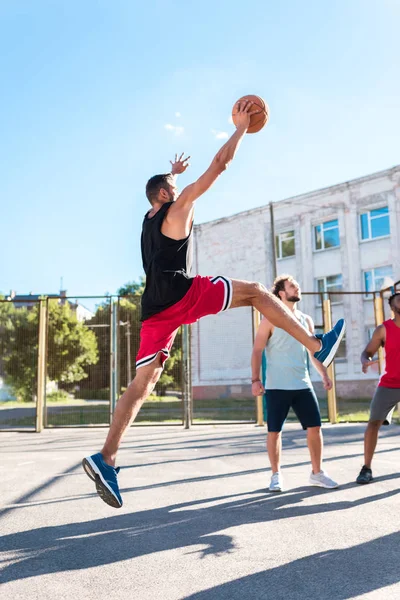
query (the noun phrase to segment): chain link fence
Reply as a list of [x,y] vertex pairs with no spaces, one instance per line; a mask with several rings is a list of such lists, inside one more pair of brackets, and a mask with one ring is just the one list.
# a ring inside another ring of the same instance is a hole
[[251,378],[250,365],[253,338],[252,325],[252,308],[239,308],[216,315],[205,317],[192,326],[191,345],[191,357],[192,371],[191,375],[192,391],[192,423],[256,422],[255,398],[251,394],[249,383]]
[[[140,331],[140,295],[119,297],[52,297],[34,300],[0,300],[0,430],[15,429],[40,431],[42,427],[108,426],[118,397],[124,392],[135,374],[135,358],[139,347]],[[253,311],[249,308],[240,308],[204,318],[190,327],[190,337],[184,327],[179,331],[170,357],[153,394],[142,407],[134,424],[184,424],[187,428],[192,423],[262,423],[265,417],[262,400],[252,397],[250,361],[255,330]],[[303,312],[312,316],[317,334],[327,329],[330,322],[344,316],[347,322],[347,332],[329,374],[335,383],[333,391],[326,393],[315,369],[310,365],[311,375],[319,401],[323,420],[338,421],[364,421],[368,419],[369,404],[384,364],[384,353],[380,350],[376,363],[365,376],[361,373],[360,355],[376,326],[392,315],[386,299],[395,289],[400,292],[400,281],[391,288],[377,292],[354,292],[304,293],[300,307]],[[288,418],[296,418],[291,411]]]
[[12,429],[16,427],[26,430],[34,430],[36,426],[37,374],[38,360],[39,308],[39,301],[27,301],[20,303],[0,299],[0,429]]
[[[140,325],[140,296],[112,297],[90,297],[72,298],[61,296],[19,302],[12,299],[0,301],[0,430],[15,429],[40,430],[44,427],[108,426],[118,397],[125,391],[135,374],[135,360],[139,345]],[[182,333],[178,332],[173,351],[154,392],[142,408],[134,424],[183,424],[183,390]]]

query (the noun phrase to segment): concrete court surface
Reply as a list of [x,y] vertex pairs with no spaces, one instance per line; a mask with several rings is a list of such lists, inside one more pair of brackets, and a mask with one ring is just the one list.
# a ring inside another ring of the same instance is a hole
[[180,427],[131,428],[118,457],[122,468],[119,478],[125,506],[118,510],[108,507],[96,496],[93,485],[80,466],[82,456],[100,449],[106,429],[69,429],[45,430],[42,434],[0,432],[0,565],[0,600],[35,599],[181,600],[270,599],[400,599],[400,426],[385,428],[379,441],[374,466],[375,482],[364,487],[353,483],[362,464],[363,425],[324,426],[326,468],[342,487],[333,491],[308,486],[310,468],[304,434],[298,425],[289,424],[284,431],[283,468],[287,492],[273,495],[267,491],[270,476],[265,449],[266,430],[252,425],[195,426],[189,432]]

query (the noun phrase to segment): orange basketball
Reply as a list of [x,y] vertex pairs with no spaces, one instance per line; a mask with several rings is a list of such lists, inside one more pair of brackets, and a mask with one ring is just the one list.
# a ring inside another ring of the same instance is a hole
[[261,130],[265,126],[269,119],[269,108],[265,101],[261,97],[254,95],[247,95],[242,97],[237,101],[233,107],[232,112],[232,120],[236,126],[235,117],[238,110],[238,104],[244,101],[248,100],[253,102],[250,110],[261,110],[261,112],[252,115],[250,119],[250,125],[246,133],[255,133]]

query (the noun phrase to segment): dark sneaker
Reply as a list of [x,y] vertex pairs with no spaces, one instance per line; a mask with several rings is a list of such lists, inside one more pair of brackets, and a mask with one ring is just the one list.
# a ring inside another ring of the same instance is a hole
[[340,319],[333,328],[333,329],[325,334],[317,334],[316,337],[321,340],[322,344],[321,350],[315,353],[314,357],[322,363],[326,368],[331,364],[338,349],[340,343],[346,330],[346,324],[344,319]]
[[367,484],[371,482],[373,480],[372,471],[371,469],[365,466],[363,466],[356,480],[356,483],[361,484]]
[[89,457],[83,458],[82,465],[87,475],[95,482],[97,493],[105,503],[115,508],[120,508],[123,504],[117,480],[117,475],[120,469],[119,467],[115,468],[109,465],[104,461],[101,453],[97,453]]

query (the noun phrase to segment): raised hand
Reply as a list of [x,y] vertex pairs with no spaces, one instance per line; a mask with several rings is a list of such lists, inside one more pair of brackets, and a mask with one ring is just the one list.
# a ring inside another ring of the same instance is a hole
[[262,112],[261,109],[252,109],[253,101],[245,100],[236,104],[236,109],[234,113],[235,117],[235,124],[237,129],[243,128],[248,129],[250,125],[250,120],[252,115]]
[[184,157],[184,153],[182,153],[178,160],[178,156],[176,153],[174,162],[170,161],[172,167],[171,171],[172,175],[177,175],[183,173],[190,165],[191,164],[187,162],[190,158],[190,156],[183,158]]

